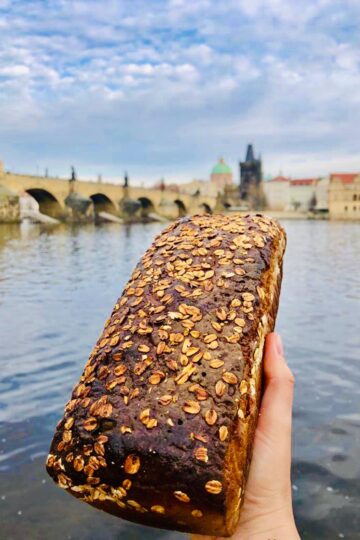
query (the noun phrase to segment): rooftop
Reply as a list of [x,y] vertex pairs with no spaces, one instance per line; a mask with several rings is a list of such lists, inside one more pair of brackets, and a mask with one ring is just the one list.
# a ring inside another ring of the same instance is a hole
[[218,162],[213,168],[211,172],[211,174],[232,174],[232,170],[231,169],[225,162],[223,158],[220,158]]
[[290,181],[292,186],[305,186],[314,185],[317,181],[317,179],[315,178],[306,178],[304,179],[295,179]]
[[279,175],[269,180],[269,182],[289,182],[290,180],[290,179],[281,175]]
[[331,173],[330,176],[330,181],[332,181],[336,179],[341,181],[344,184],[349,184],[353,183],[356,177],[359,176],[359,173]]

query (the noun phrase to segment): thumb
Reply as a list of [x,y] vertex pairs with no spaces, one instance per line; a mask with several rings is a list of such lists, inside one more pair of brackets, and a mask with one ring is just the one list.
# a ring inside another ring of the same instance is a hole
[[280,338],[277,334],[273,333],[266,338],[264,357],[265,388],[261,404],[254,442],[252,461],[246,491],[246,496],[256,498],[269,497],[273,500],[275,494],[281,495],[291,489],[290,479],[291,459],[291,431],[292,409],[294,378],[284,359],[283,350]]
[[265,388],[260,410],[260,414],[257,429],[272,440],[277,442],[277,446],[284,444],[291,444],[291,432],[292,410],[294,383],[294,377],[284,358],[283,348],[280,336],[276,333],[272,333],[267,336],[265,345],[264,362]]

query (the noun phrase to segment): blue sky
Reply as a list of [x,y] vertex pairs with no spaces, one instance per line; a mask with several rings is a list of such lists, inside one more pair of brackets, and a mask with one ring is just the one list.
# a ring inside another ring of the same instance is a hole
[[206,178],[212,165],[221,154],[234,169],[234,177],[238,178],[237,161],[244,156],[246,143],[252,142],[263,157],[265,173],[274,175],[281,171],[294,177],[326,174],[331,171],[360,171],[360,2],[356,0],[185,0],[50,0],[0,0],[0,157],[8,169],[35,173],[48,167],[50,174],[67,175],[71,164],[75,165],[80,177],[96,177],[98,173],[109,179],[120,179],[126,168],[134,182],[149,184],[163,176],[170,181]]

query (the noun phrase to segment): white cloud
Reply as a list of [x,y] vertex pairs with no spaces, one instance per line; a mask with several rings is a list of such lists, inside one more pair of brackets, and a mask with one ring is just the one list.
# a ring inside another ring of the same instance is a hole
[[360,52],[358,48],[353,48],[350,44],[346,43],[340,43],[336,48],[334,52],[336,62],[339,67],[345,70],[351,71],[355,73],[359,71],[360,56]]
[[12,66],[6,66],[2,68],[0,68],[0,74],[4,77],[19,77],[30,74],[30,68],[24,65],[14,65]]
[[331,166],[347,161],[360,169],[360,151],[357,134],[360,117],[359,3],[352,0],[298,0],[226,0],[222,2],[171,0],[95,1],[29,0],[11,3],[0,0],[1,39],[0,44],[0,142],[4,159],[24,167],[40,160],[66,168],[72,160],[85,171],[100,170],[112,176],[127,167],[144,178],[158,175],[206,177],[207,168],[223,152],[229,161],[238,159],[250,138],[263,153],[265,169],[277,169],[275,160],[281,160],[283,169],[288,155],[289,174],[304,173],[304,168]]

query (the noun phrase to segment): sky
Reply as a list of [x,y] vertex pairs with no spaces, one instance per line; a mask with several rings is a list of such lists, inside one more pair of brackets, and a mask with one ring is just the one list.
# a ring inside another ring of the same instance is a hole
[[105,179],[120,181],[126,169],[133,183],[149,185],[163,176],[168,182],[207,178],[217,159],[222,155],[234,170],[234,180],[239,181],[238,161],[244,157],[247,143],[253,142],[256,154],[261,153],[265,175],[285,174],[294,177],[321,176],[328,172],[360,171],[360,2],[356,0],[88,0],[0,0],[0,158],[8,170],[42,174],[47,167],[51,175],[68,176],[71,165],[75,165],[79,178],[96,178],[99,173]]

